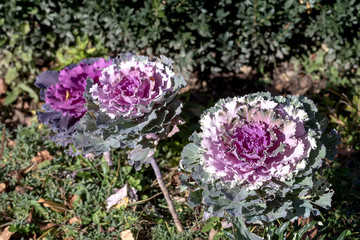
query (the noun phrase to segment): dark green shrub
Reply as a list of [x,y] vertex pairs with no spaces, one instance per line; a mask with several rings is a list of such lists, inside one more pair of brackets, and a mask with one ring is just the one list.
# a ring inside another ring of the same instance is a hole
[[[301,54],[307,51],[317,51],[323,43],[328,49],[325,59],[328,64],[334,66],[339,72],[354,72],[358,67],[360,47],[360,2],[355,0],[348,1],[304,0],[260,0],[238,1],[227,0],[213,1],[182,0],[110,1],[90,0],[86,1],[16,0],[10,0],[0,3],[0,44],[2,56],[7,49],[12,53],[21,46],[21,51],[31,56],[30,61],[27,57],[24,64],[23,56],[16,56],[17,60],[12,60],[9,68],[1,70],[0,77],[4,77],[9,72],[15,82],[33,82],[33,78],[19,78],[23,75],[38,73],[35,69],[54,60],[56,50],[63,46],[74,46],[76,37],[88,36],[91,41],[99,41],[114,55],[120,52],[133,52],[148,55],[158,55],[163,54],[174,59],[178,70],[187,73],[197,70],[209,72],[220,71],[228,71],[239,72],[242,65],[250,65],[256,68],[266,66],[271,68],[276,61],[286,60],[287,56]],[[17,87],[11,84],[12,90]],[[13,75],[15,70],[19,76]]]

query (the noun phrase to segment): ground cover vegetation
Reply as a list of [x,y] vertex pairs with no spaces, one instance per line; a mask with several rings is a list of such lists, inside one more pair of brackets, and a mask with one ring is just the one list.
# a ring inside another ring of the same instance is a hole
[[[231,227],[223,216],[206,217],[206,208],[192,204],[197,195],[181,186],[179,168],[182,152],[193,132],[200,130],[199,120],[202,112],[211,107],[221,98],[239,96],[260,91],[270,91],[273,95],[300,94],[314,100],[320,112],[325,114],[330,121],[325,133],[335,128],[342,137],[334,160],[327,159],[325,168],[319,171],[331,185],[334,192],[330,209],[316,208],[318,215],[291,221],[281,218],[264,226],[247,223],[248,231],[268,239],[359,239],[360,221],[359,141],[360,137],[360,22],[360,3],[355,0],[346,1],[302,0],[262,1],[258,0],[244,1],[220,0],[211,4],[207,1],[152,0],[142,1],[63,1],[33,0],[29,1],[9,0],[0,3],[0,122],[2,134],[0,153],[0,236],[7,239],[235,239],[233,228],[244,227],[240,221]],[[183,104],[181,116],[185,123],[177,134],[159,142],[155,155],[184,230],[178,233],[151,167],[146,164],[137,171],[128,162],[128,151],[124,148],[112,150],[113,165],[109,166],[107,159],[101,155],[92,160],[79,155],[68,155],[69,149],[57,145],[48,137],[51,130],[36,120],[35,111],[41,108],[39,93],[34,84],[37,75],[47,70],[60,70],[70,64],[92,57],[114,57],[123,52],[131,52],[137,55],[157,56],[164,55],[173,59],[175,72],[183,75],[189,85],[178,95]],[[125,185],[129,190],[126,198],[109,208],[106,200]]]

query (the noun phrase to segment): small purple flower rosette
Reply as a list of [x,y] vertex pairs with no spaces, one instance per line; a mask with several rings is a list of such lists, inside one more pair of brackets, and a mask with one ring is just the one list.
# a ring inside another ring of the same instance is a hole
[[41,89],[40,94],[40,99],[46,102],[42,106],[42,111],[38,111],[37,113],[39,121],[49,126],[55,134],[50,138],[59,144],[65,146],[72,142],[71,137],[74,131],[74,126],[81,118],[86,113],[84,93],[86,85],[86,79],[90,78],[97,83],[103,69],[111,64],[112,61],[107,61],[102,58],[95,58],[91,59],[86,59],[77,64],[73,64],[59,71],[47,71],[42,73],[37,76],[35,83],[36,86]]

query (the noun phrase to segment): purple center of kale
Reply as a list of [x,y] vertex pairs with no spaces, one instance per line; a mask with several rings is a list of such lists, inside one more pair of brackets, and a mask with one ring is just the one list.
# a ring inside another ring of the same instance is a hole
[[268,128],[267,124],[263,123],[248,123],[236,129],[233,136],[235,141],[233,143],[236,148],[236,151],[239,156],[252,159],[258,159],[263,156],[263,153],[271,143],[271,139],[270,134],[267,130]]

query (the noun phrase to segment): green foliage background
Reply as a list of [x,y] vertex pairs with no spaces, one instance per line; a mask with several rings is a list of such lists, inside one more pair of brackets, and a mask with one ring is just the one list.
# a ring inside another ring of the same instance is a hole
[[[33,98],[38,99],[29,87],[41,67],[50,65],[51,61],[62,56],[56,53],[58,49],[74,46],[77,37],[87,38],[101,50],[86,55],[93,56],[104,55],[106,49],[113,55],[122,52],[140,53],[146,55],[158,55],[163,54],[175,60],[179,71],[188,74],[195,71],[209,72],[224,71],[239,72],[241,66],[245,64],[258,68],[272,68],[276,62],[285,60],[290,56],[296,56],[308,51],[313,52],[325,44],[327,51],[323,61],[326,66],[334,66],[340,75],[354,75],[360,61],[360,2],[353,0],[348,1],[336,0],[256,0],[240,1],[224,0],[216,1],[182,0],[110,1],[90,0],[86,1],[16,0],[9,0],[0,2],[0,76],[17,92],[27,92]],[[352,81],[335,80],[334,85],[352,85]],[[14,96],[8,103],[17,98]]]

